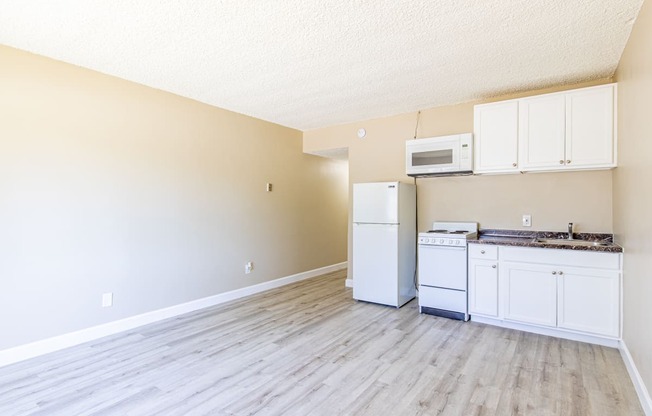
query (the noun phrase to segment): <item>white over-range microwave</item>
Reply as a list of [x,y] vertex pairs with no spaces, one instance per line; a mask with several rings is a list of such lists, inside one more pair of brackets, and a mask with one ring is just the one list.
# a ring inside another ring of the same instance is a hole
[[410,140],[406,141],[406,172],[408,176],[420,177],[421,176],[437,176],[471,174],[473,169],[473,138],[471,133],[460,134],[445,136]]

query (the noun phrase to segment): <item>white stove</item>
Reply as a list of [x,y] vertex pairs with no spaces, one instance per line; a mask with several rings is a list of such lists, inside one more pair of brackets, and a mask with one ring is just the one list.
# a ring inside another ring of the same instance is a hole
[[444,222],[433,222],[431,231],[418,234],[418,262],[419,302],[420,312],[445,317],[468,321],[467,282],[467,239],[477,237],[478,223]]
[[418,234],[418,244],[423,245],[448,246],[465,246],[468,239],[477,237],[478,223],[442,222],[433,222],[431,231],[423,232]]

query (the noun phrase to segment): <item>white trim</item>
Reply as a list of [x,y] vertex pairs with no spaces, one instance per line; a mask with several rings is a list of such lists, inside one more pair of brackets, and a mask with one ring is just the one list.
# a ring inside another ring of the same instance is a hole
[[619,348],[621,355],[636,391],[645,415],[652,416],[652,399],[639,372],[638,371],[634,361],[623,339],[620,343]]
[[345,282],[345,287],[349,288],[353,288],[353,279],[347,278]]
[[514,322],[493,318],[476,315],[471,315],[471,321],[512,329],[544,335],[577,341],[600,345],[614,348],[618,348],[620,344],[619,339],[587,334],[578,333],[557,328],[549,328]]
[[321,275],[347,268],[347,262],[340,263],[311,270],[231,291],[152,311],[61,335],[18,346],[0,351],[0,367],[77,345],[155,322],[241,298]]

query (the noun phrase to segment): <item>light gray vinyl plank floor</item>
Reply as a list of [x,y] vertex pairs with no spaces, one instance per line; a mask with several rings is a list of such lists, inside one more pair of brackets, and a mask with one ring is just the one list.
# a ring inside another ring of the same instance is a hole
[[399,309],[351,300],[351,290],[344,287],[344,272],[336,272],[224,304],[176,317],[0,369],[0,415],[210,415],[229,416],[252,415],[555,415],[608,416],[644,414],[618,350],[469,322],[465,323],[418,313],[416,300]]

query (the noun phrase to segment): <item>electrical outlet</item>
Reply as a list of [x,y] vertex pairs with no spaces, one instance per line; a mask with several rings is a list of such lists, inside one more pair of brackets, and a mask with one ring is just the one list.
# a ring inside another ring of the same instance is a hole
[[102,307],[111,307],[113,304],[113,293],[109,292],[110,293],[106,293],[102,294]]
[[253,262],[250,261],[245,264],[245,274],[249,274],[252,272],[254,265],[253,267]]
[[522,226],[527,227],[531,227],[532,223],[531,222],[531,215],[529,214],[524,214],[522,217]]

